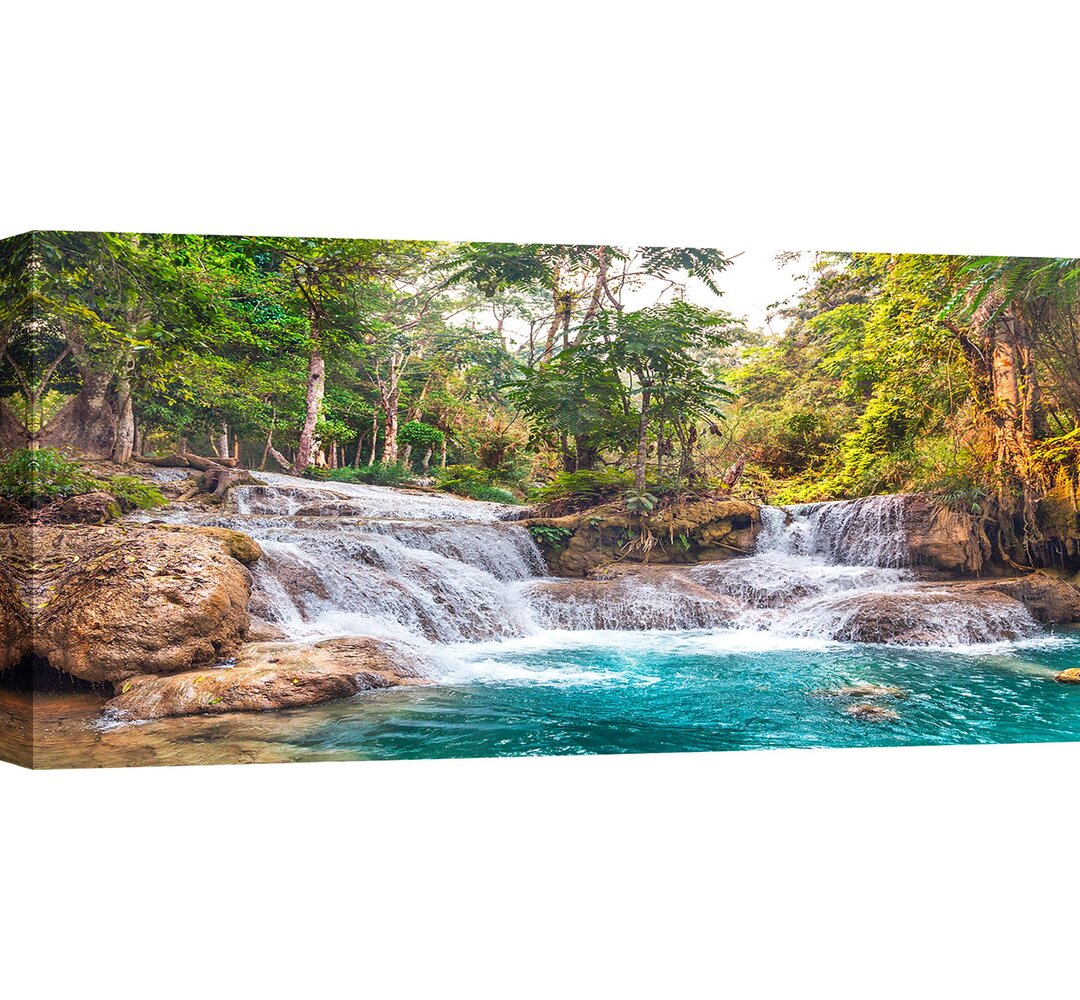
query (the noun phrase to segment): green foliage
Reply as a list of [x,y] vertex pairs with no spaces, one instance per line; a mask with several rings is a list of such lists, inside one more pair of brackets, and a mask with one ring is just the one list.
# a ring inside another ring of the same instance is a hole
[[615,470],[581,470],[574,472],[559,472],[551,482],[535,491],[530,499],[541,504],[550,504],[557,501],[571,501],[585,507],[594,506],[622,495],[634,481],[631,473]]
[[631,489],[625,493],[623,499],[627,510],[635,513],[646,514],[652,512],[659,502],[658,496],[644,490]]
[[439,469],[436,474],[436,487],[442,490],[477,500],[510,504],[519,504],[518,497],[508,490],[494,485],[498,478],[498,472],[494,470],[482,469],[473,466],[458,464]]
[[36,507],[54,501],[98,491],[109,492],[115,496],[123,510],[146,509],[166,504],[166,499],[157,488],[133,476],[115,476],[102,479],[90,475],[77,463],[67,458],[55,449],[17,450],[6,462],[0,463],[0,495],[27,506]]
[[516,504],[520,503],[519,499],[509,491],[498,487],[479,485],[471,485],[462,490],[454,491],[475,500],[507,504]]
[[56,449],[18,450],[5,462],[0,465],[0,495],[17,502],[32,506],[91,492],[104,488],[104,483],[86,473],[78,464],[66,458]]
[[445,435],[441,430],[417,420],[404,423],[398,430],[397,439],[400,444],[412,446],[419,449],[435,446],[443,441]]
[[396,487],[407,485],[413,481],[413,473],[402,463],[384,463],[378,462],[370,465],[357,467],[347,466],[335,469],[322,469],[311,467],[305,471],[305,476],[322,481]]
[[555,525],[533,524],[528,527],[530,534],[538,544],[551,549],[559,549],[565,546],[573,535],[570,529]]
[[168,501],[158,488],[134,476],[115,475],[110,478],[104,488],[115,496],[124,510],[143,510],[165,505]]

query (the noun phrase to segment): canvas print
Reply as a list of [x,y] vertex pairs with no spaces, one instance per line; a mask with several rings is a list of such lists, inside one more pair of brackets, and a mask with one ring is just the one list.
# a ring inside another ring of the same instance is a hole
[[864,747],[1063,741],[1080,739],[1080,259],[363,239],[41,232],[0,240],[0,757],[29,767],[66,767]]

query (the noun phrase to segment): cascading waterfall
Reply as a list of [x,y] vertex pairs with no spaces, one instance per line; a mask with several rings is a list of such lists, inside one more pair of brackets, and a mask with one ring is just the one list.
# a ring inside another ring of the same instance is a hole
[[[546,576],[543,559],[527,530],[515,522],[516,508],[437,494],[341,483],[317,484],[281,475],[259,474],[266,485],[233,488],[230,512],[214,515],[174,513],[171,518],[239,529],[258,540],[265,555],[254,567],[253,613],[299,639],[370,634],[436,646],[484,643],[570,631],[711,630],[764,633],[779,642],[795,639],[901,642],[916,645],[954,645],[1023,637],[1036,627],[1021,605],[980,606],[920,580],[910,566],[902,496],[761,509],[762,527],[754,554],[686,568],[657,568],[625,574],[612,581],[560,580]],[[883,639],[875,622],[902,619],[903,628]]]

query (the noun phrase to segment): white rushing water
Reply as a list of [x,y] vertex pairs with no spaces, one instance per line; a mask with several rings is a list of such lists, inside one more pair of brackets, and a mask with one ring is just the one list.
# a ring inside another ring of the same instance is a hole
[[652,569],[607,581],[561,580],[547,576],[542,556],[525,527],[513,522],[520,509],[441,494],[332,483],[318,484],[286,476],[259,474],[266,485],[233,488],[230,511],[211,516],[176,512],[170,518],[233,527],[258,540],[265,555],[255,566],[251,611],[299,639],[371,634],[421,645],[447,663],[447,676],[458,676],[462,669],[498,681],[514,671],[513,657],[494,657],[492,644],[504,650],[585,641],[639,643],[642,630],[698,630],[709,630],[708,643],[759,650],[852,641],[949,647],[1022,638],[1037,631],[1025,608],[1014,602],[959,598],[944,586],[920,581],[910,567],[901,498],[883,497],[762,510],[762,527],[754,554],[690,567]]

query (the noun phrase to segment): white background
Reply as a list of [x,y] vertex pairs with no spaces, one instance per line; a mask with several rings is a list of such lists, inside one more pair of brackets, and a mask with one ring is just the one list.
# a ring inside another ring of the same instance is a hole
[[[8,996],[213,997],[434,996],[1047,997],[1076,996],[1080,745],[454,762],[299,765],[32,774],[0,766],[0,964]],[[1076,7],[1060,3],[746,4],[443,3],[439,4],[189,3],[21,4],[5,11],[0,57],[5,110],[0,175],[0,229],[66,228],[610,242],[1067,255],[1080,252],[1076,174]]]

